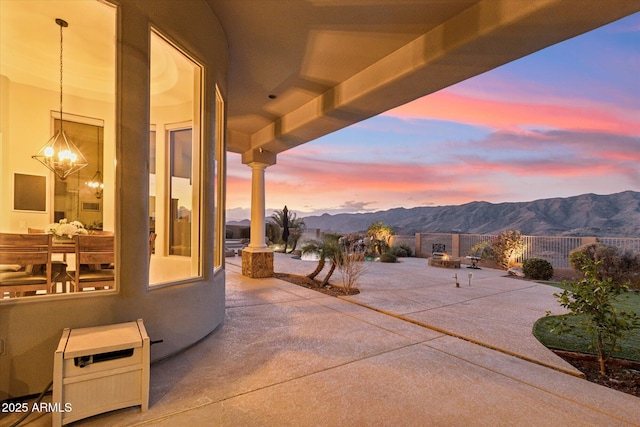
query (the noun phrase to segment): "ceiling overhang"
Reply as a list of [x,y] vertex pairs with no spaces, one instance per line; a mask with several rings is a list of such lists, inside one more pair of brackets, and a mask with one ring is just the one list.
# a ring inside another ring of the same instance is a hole
[[260,149],[279,153],[482,73],[562,41],[609,23],[640,10],[640,2],[633,0],[527,0],[442,1],[424,0],[346,0],[338,2],[325,0],[229,1],[207,0],[226,31],[230,53],[227,124],[228,151],[239,153]]

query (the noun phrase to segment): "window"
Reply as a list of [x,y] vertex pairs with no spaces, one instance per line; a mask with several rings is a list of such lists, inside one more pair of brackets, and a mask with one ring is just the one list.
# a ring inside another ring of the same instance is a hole
[[[0,181],[2,188],[0,207],[0,231],[4,233],[38,233],[48,229],[50,225],[62,218],[80,222],[94,234],[115,234],[115,193],[116,43],[117,8],[103,1],[0,1],[0,146]],[[73,285],[76,270],[74,245],[56,244],[51,256],[56,268],[52,272],[52,284],[47,289],[0,294],[0,299],[28,297],[33,300],[64,297],[80,288]],[[61,179],[41,163],[32,158],[62,125],[68,137],[87,161],[87,166]],[[85,294],[107,293],[101,289],[113,290],[114,284],[85,287]],[[69,25],[63,29],[63,58],[60,57],[60,27],[55,21],[62,18]],[[101,182],[101,194],[91,191],[90,184]],[[17,181],[17,187],[13,176],[26,177]],[[99,171],[102,180],[94,180]],[[109,274],[114,271],[109,262]],[[61,58],[63,75],[60,79]],[[31,193],[26,199],[21,196]]]
[[222,268],[224,261],[225,233],[226,226],[223,220],[223,216],[218,213],[224,205],[224,176],[226,168],[226,150],[224,136],[224,99],[216,86],[216,98],[215,111],[216,115],[215,128],[215,151],[214,184],[214,190],[215,212],[217,213],[215,220],[215,229],[214,234],[216,237],[215,241],[214,260],[214,268]]
[[150,285],[154,286],[175,283],[202,276],[201,253],[201,205],[202,191],[201,126],[201,83],[202,67],[180,49],[153,30],[151,36],[151,73],[150,102],[151,107],[150,156],[150,187],[149,191],[150,233],[155,233],[150,264]]

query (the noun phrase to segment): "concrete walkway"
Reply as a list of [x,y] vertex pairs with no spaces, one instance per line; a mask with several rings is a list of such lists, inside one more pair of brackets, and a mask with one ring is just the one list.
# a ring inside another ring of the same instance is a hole
[[[534,323],[549,310],[555,315],[563,312],[552,293],[561,291],[556,288],[510,277],[503,270],[462,268],[450,269],[427,266],[427,259],[405,258],[398,264],[366,263],[367,275],[362,281],[361,294],[344,298],[349,301],[405,319],[446,334],[457,337],[531,361],[576,375],[582,375],[579,371],[542,345],[531,333]],[[292,261],[286,261],[284,268],[292,269],[296,267]],[[335,283],[341,283],[341,276],[338,272]]]
[[[371,263],[361,285],[362,294],[342,299],[331,297],[276,279],[250,279],[240,275],[239,258],[227,258],[227,308],[225,325],[198,344],[176,356],[152,365],[150,409],[144,413],[132,408],[94,417],[74,424],[85,426],[123,426],[142,425],[165,426],[403,426],[613,426],[640,425],[640,399],[597,385],[570,374],[572,368],[536,342],[531,336],[531,325],[549,309],[556,307],[553,288],[503,277],[504,271],[459,269],[451,270],[427,267],[425,259],[407,259],[397,264]],[[308,274],[316,264],[292,259],[289,255],[276,254],[276,271]],[[46,415],[29,425],[46,425]],[[458,274],[461,288],[455,288],[454,274]],[[470,287],[467,274],[473,273]]]

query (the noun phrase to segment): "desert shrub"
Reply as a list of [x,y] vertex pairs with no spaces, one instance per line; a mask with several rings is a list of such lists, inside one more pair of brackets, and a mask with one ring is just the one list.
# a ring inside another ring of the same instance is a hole
[[402,243],[398,246],[405,251],[407,255],[405,256],[409,257],[413,256],[413,251],[410,245],[406,243]]
[[343,250],[338,257],[337,267],[341,273],[342,283],[346,294],[350,295],[353,289],[358,289],[358,283],[360,278],[366,271],[366,267],[364,261],[364,254],[350,254]]
[[524,253],[525,245],[520,231],[516,230],[508,230],[501,233],[491,241],[491,247],[492,257],[498,265],[505,269],[507,269],[515,265],[516,259]]
[[608,272],[613,270],[617,253],[616,248],[597,242],[585,244],[569,252],[569,262],[576,271],[581,272],[584,270],[585,265],[590,264],[594,261],[598,261],[598,279],[602,279],[605,277],[609,277]]
[[492,259],[491,242],[489,241],[484,241],[477,243],[471,247],[470,251],[470,255],[475,256],[486,259]]
[[380,256],[380,262],[391,263],[396,263],[397,261],[397,257],[394,255],[390,253],[385,253]]
[[618,267],[622,275],[621,280],[628,283],[631,288],[640,289],[640,253],[634,253],[630,251],[626,251],[620,255]]
[[406,243],[400,243],[400,247],[405,250],[406,253],[407,251],[407,256],[413,256],[413,248],[412,250],[410,245]]
[[621,251],[613,247],[597,242],[583,245],[573,250],[569,254],[569,259],[570,263],[575,270],[579,272],[583,272],[586,265],[597,261],[597,269],[596,273],[598,280],[603,280],[611,278],[614,283],[620,285],[625,283],[630,285],[633,288],[640,288],[640,254],[636,254],[630,251]]
[[550,262],[544,259],[538,258],[531,258],[523,261],[523,272],[526,277],[535,280],[548,280],[552,278],[554,273],[553,267]]
[[390,247],[389,253],[396,256],[397,257],[407,257],[411,256],[411,249],[409,246],[408,248],[406,244],[404,245]]
[[398,246],[392,246],[389,250],[389,252],[388,253],[396,256],[397,257],[405,257],[407,256],[406,251]]

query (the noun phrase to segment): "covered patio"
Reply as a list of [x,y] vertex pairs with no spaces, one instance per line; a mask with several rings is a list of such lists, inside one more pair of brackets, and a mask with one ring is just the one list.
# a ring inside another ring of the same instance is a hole
[[[535,341],[531,333],[532,321],[554,306],[553,287],[503,277],[504,271],[486,269],[475,271],[471,286],[464,282],[456,289],[449,270],[428,267],[424,259],[410,258],[399,264],[374,263],[362,280],[362,292],[359,296],[338,299],[273,278],[257,280],[242,275],[239,262],[228,263],[226,320],[224,327],[178,355],[151,365],[150,409],[144,413],[135,407],[76,422],[78,426],[190,425],[213,424],[221,426],[378,425],[535,425],[636,425],[640,415],[638,398],[585,381],[572,367]],[[275,254],[276,271],[307,272],[314,263],[294,260],[288,255]],[[50,415],[41,415],[28,425],[49,426]]]
[[[143,319],[150,336],[163,342],[150,348],[152,362],[183,352],[177,366],[151,374],[156,388],[151,410],[142,418],[175,425],[187,409],[197,417],[215,416],[230,424],[260,416],[269,424],[269,407],[251,399],[264,391],[289,403],[300,397],[328,410],[345,364],[374,361],[385,386],[371,391],[372,381],[339,388],[338,400],[359,396],[361,420],[374,420],[382,409],[370,403],[409,383],[393,383],[413,366],[428,364],[439,372],[456,372],[455,365],[428,362],[433,350],[423,344],[433,336],[423,328],[344,301],[321,299],[268,278],[277,266],[265,242],[265,183],[279,153],[618,19],[640,10],[637,0],[463,0],[459,1],[191,0],[22,1],[4,0],[0,2],[1,37],[0,114],[1,151],[0,166],[0,233],[28,234],[28,228],[43,228],[62,219],[81,220],[113,234],[113,283],[96,292],[75,292],[9,297],[0,301],[0,400],[40,393],[52,377],[54,352],[63,328],[82,328]],[[226,152],[238,153],[252,171],[251,240],[242,254],[243,269],[224,263]],[[31,158],[63,123],[78,123],[91,130],[81,150],[89,159],[91,174],[74,174],[75,188]],[[491,407],[495,414],[486,417],[541,415],[532,404],[528,411],[506,411],[500,385],[493,396],[479,391],[464,402],[480,399],[471,412]],[[260,355],[261,337],[270,331],[294,338],[278,342],[288,369],[270,369]],[[560,421],[562,412],[554,402],[559,389],[541,393],[537,383],[528,388]],[[608,415],[593,409],[586,410],[594,425],[632,410],[623,405]],[[351,334],[326,345],[334,337],[317,335],[324,321]],[[429,380],[418,403],[390,405],[425,413],[438,407],[425,405]],[[62,29],[55,20],[65,19],[64,115],[62,103]],[[93,172],[103,175],[100,196],[88,193]],[[224,408],[246,398],[239,418],[228,418]],[[297,423],[316,419],[327,410],[296,412]],[[327,388],[306,382],[316,375],[329,374]],[[244,310],[248,324],[268,329],[250,329],[232,322]],[[412,332],[394,332],[374,324],[390,322]],[[592,402],[567,403],[575,409],[572,420]],[[301,345],[306,363],[298,366],[295,347]],[[184,389],[174,376],[163,377],[171,372],[184,372]],[[37,195],[20,181],[38,182]],[[248,368],[256,375],[236,374],[235,367]],[[484,385],[505,381],[492,373]],[[223,414],[197,411],[212,407],[223,408]],[[201,384],[195,400],[186,390]],[[519,400],[519,379],[510,403]],[[446,399],[446,388],[431,390]],[[306,324],[307,312],[315,317],[313,324]],[[362,386],[371,395],[357,395]],[[122,424],[136,423],[137,414]]]

